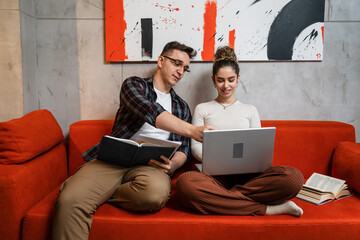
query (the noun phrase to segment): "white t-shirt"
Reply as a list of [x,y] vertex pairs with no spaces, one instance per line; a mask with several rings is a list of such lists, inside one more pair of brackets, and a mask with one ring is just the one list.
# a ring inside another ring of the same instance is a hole
[[[137,133],[132,136],[131,140],[136,140],[140,133],[147,136],[167,140],[170,136],[170,132],[154,127],[148,123],[146,121],[145,124],[141,127]],[[172,101],[170,92],[169,94],[168,94],[161,92],[155,88],[154,89],[157,95],[157,99],[156,102],[160,104],[164,109],[170,113],[172,113]]]
[[[192,124],[197,126],[208,125],[214,126],[218,129],[234,129],[253,128],[257,128],[261,127],[260,118],[257,109],[252,105],[240,103],[241,102],[237,101],[233,104],[228,104],[220,105],[217,101],[213,100],[213,101],[202,103],[196,106],[192,120]],[[196,141],[192,139],[191,142],[191,150],[193,155],[197,160],[202,161],[202,143]]]

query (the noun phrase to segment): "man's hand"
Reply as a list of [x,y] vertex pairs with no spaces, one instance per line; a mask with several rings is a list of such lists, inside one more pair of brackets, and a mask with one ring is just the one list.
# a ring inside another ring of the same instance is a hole
[[183,152],[179,151],[177,151],[174,155],[171,160],[170,160],[163,155],[159,157],[164,161],[164,163],[151,159],[148,164],[149,166],[153,166],[158,168],[162,170],[169,175],[172,175],[176,170],[182,166],[183,166],[186,161],[187,157],[186,156]]
[[193,126],[194,128],[192,131],[191,135],[189,136],[195,140],[199,142],[202,142],[203,136],[203,131],[208,130],[216,130],[216,128],[212,126],[206,125],[202,126]]
[[160,158],[165,162],[163,163],[162,163],[156,160],[152,159],[148,162],[149,167],[150,166],[153,166],[163,170],[163,171],[169,175],[171,175],[175,169],[173,169],[173,166],[172,161],[171,161],[167,158],[165,156],[161,155]]
[[195,126],[185,121],[184,121],[177,117],[166,111],[164,111],[159,115],[157,116],[155,125],[157,128],[181,135],[192,138],[199,142],[202,142],[203,131],[206,130],[215,130],[216,128],[207,125],[203,126]]

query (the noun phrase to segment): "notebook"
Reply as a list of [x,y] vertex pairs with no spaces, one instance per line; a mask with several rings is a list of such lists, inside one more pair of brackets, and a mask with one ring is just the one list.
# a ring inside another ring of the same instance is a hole
[[203,159],[202,164],[196,164],[196,165],[200,171],[208,175],[225,175],[263,172],[272,166],[276,127],[267,127],[265,128],[233,129],[204,131],[203,135],[202,154]]

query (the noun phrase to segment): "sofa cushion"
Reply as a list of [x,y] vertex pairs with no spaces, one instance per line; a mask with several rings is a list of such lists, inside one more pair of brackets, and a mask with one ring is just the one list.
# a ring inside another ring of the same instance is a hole
[[64,139],[63,134],[61,129],[53,115],[47,110],[36,110],[18,119],[14,119],[9,121],[0,123],[0,164],[9,164],[22,163],[27,161],[50,149]]
[[306,179],[310,177],[313,172],[329,175],[331,174],[331,162],[334,150],[339,142],[344,141],[350,141],[355,142],[355,129],[352,125],[340,122],[330,121],[308,121],[286,120],[261,120],[262,127],[276,127],[276,134],[274,152],[274,166],[280,166],[282,165],[295,167],[301,171]]
[[[304,214],[299,218],[286,215],[248,216],[203,215],[192,212],[182,207],[176,194],[171,197],[167,205],[158,212],[149,214],[126,211],[113,206],[107,203],[99,207],[94,216],[89,239],[95,240],[128,239],[134,240],[139,239],[155,240],[176,239],[188,240],[199,239],[277,239],[291,240],[298,239],[360,239],[360,198],[356,192],[353,196],[334,202],[318,206],[299,199],[292,200],[304,210]],[[22,236],[22,240],[44,240],[51,239],[51,232],[54,207],[58,193],[57,189],[39,203],[29,210],[24,219]]]
[[350,188],[360,193],[360,143],[350,142],[340,142],[336,147],[333,159],[332,166],[332,176],[345,180],[349,187]]
[[82,156],[82,153],[94,145],[100,142],[103,135],[107,135],[111,133],[112,128],[114,121],[112,120],[84,120],[73,123],[70,127],[69,138],[69,160],[68,164],[69,168],[69,176],[75,173],[80,166],[85,163]]

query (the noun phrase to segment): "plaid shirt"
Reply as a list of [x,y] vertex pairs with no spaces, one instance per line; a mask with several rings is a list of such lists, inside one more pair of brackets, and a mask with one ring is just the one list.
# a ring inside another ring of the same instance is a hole
[[[120,138],[130,139],[143,125],[146,122],[155,127],[155,122],[158,115],[162,113],[165,109],[160,104],[156,102],[157,96],[153,87],[153,76],[148,78],[131,77],[125,80],[120,91],[120,106],[117,112],[111,135]],[[186,102],[177,95],[172,88],[170,91],[172,102],[172,114],[181,119],[187,122],[191,123],[191,112]],[[178,150],[183,152],[188,158],[190,151],[190,138],[182,136],[171,132],[169,140],[182,142],[182,144]],[[85,161],[89,161],[96,159],[99,148],[99,143],[82,153]]]

